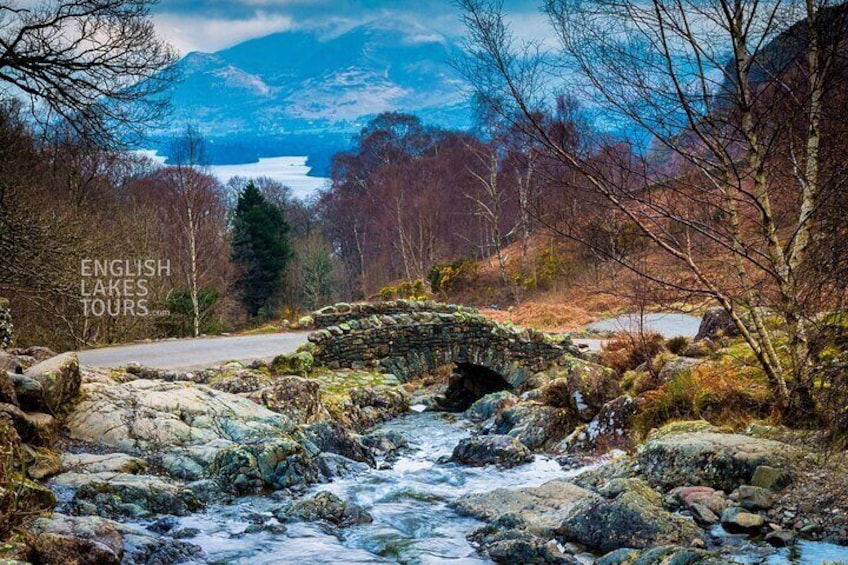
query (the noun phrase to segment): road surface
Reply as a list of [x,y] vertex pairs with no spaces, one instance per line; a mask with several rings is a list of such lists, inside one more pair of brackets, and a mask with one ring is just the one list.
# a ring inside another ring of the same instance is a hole
[[218,365],[231,360],[237,360],[247,362],[259,359],[268,360],[282,353],[291,353],[307,342],[307,332],[240,336],[169,340],[102,348],[78,352],[81,365],[109,368],[125,366],[130,363],[137,363],[149,367],[166,370],[203,368]]

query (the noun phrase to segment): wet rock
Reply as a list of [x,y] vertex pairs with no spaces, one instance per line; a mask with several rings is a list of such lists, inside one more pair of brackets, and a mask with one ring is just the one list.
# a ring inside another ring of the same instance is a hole
[[781,530],[779,531],[774,531],[767,534],[764,538],[765,542],[775,547],[783,547],[791,545],[795,542],[795,537],[793,533],[788,531]]
[[499,488],[487,493],[477,493],[462,496],[451,504],[460,514],[470,516],[486,522],[493,523],[500,521],[503,526],[503,517],[514,517],[513,523],[505,525],[511,529],[520,528],[542,538],[548,539],[553,536],[573,507],[579,502],[585,499],[600,498],[589,491],[563,480],[554,480],[540,486],[514,489]]
[[510,391],[501,391],[488,394],[475,401],[468,409],[465,414],[470,420],[477,422],[482,422],[488,420],[504,410],[513,406],[518,402],[518,397]]
[[532,450],[540,449],[560,441],[572,430],[573,419],[569,415],[568,410],[529,402],[518,404],[502,412],[496,417],[491,431],[495,434],[508,435],[518,440],[528,448]]
[[771,491],[764,488],[746,485],[742,485],[731,494],[730,498],[747,510],[763,510],[771,508],[773,501]]
[[387,456],[395,454],[398,451],[409,446],[408,440],[403,434],[393,431],[376,431],[367,434],[362,437],[362,442],[375,456]]
[[34,536],[33,549],[35,561],[43,565],[119,565],[124,555],[123,540],[114,522],[96,517],[74,517],[55,513],[49,518],[37,518],[29,529]]
[[765,523],[763,517],[757,514],[746,512],[742,507],[730,507],[724,511],[721,517],[721,524],[724,529],[731,533],[743,533],[752,534],[757,533],[761,530]]
[[213,462],[209,467],[209,472],[217,479],[219,486],[226,491],[241,495],[259,492],[264,488],[269,487],[279,489],[316,482],[318,478],[318,470],[313,460],[301,444],[290,439],[273,439],[260,444],[240,444],[218,451]]
[[762,488],[777,492],[782,490],[793,483],[792,475],[784,469],[774,467],[766,465],[760,465],[755,469],[752,477],[750,483],[753,486]]
[[637,404],[631,397],[623,395],[605,404],[589,424],[579,426],[564,440],[554,450],[560,453],[593,452],[606,451],[613,448],[627,448],[631,442],[629,432],[631,428],[632,419],[636,412]]
[[341,455],[333,453],[322,453],[315,457],[315,462],[322,476],[329,480],[337,478],[345,478],[357,475],[367,471],[370,467],[366,464],[352,460]]
[[166,537],[160,537],[138,526],[130,524],[114,524],[122,536],[124,543],[124,559],[121,565],[173,565],[190,562],[194,563],[201,562],[205,555],[202,548],[191,543]]
[[123,516],[142,517],[165,513],[176,515],[185,515],[201,508],[201,504],[190,489],[180,483],[164,480],[154,476],[122,473],[102,472],[98,473],[64,473],[53,478],[51,484],[75,489],[72,505],[83,512],[92,508],[100,516],[109,518]]
[[503,468],[511,468],[533,460],[532,452],[528,448],[515,438],[504,435],[488,435],[486,436],[477,436],[461,440],[454,450],[449,460],[463,465],[476,466],[483,466],[491,464],[497,465]]
[[743,483],[747,483],[759,465],[782,465],[800,456],[800,451],[780,442],[749,437],[744,435],[694,432],[666,435],[648,441],[637,456],[642,472],[651,483],[667,489],[683,485],[702,485],[730,492]]
[[489,557],[496,563],[503,564],[551,565],[555,564],[570,565],[577,565],[579,562],[571,556],[562,552],[555,542],[550,542],[523,531],[512,530],[483,537],[477,540],[484,548]]
[[372,452],[360,436],[352,433],[335,421],[328,420],[303,428],[303,434],[314,447],[315,455],[320,452],[334,453],[356,461],[363,462],[372,467],[376,464]]
[[672,545],[656,547],[637,552],[628,553],[629,550],[624,550],[610,554],[598,560],[595,565],[730,565],[734,565],[738,562],[725,559],[713,553],[700,549]]
[[662,508],[660,495],[638,480],[617,479],[611,482],[602,490],[609,498],[598,496],[585,498],[577,502],[566,515],[557,533],[561,539],[577,542],[600,551],[610,551],[621,548],[644,548],[668,543],[688,545],[703,533],[690,521],[670,513]]
[[277,518],[282,521],[303,521],[308,522],[325,521],[342,528],[365,523],[370,523],[373,519],[370,514],[360,506],[350,501],[344,501],[332,493],[324,491],[306,500],[299,500],[277,509],[274,513]]
[[105,472],[137,474],[146,471],[147,463],[142,459],[122,453],[94,454],[80,453],[62,453],[60,458],[63,471],[81,473],[98,473]]
[[27,379],[31,379],[40,383],[42,390],[42,399],[43,407],[52,414],[57,414],[68,408],[67,403],[76,396],[80,388],[81,378],[78,359],[75,353],[69,352],[51,358],[35,365],[26,370],[24,374]]
[[251,400],[270,409],[275,412],[283,414],[296,422],[305,424],[318,422],[327,417],[327,413],[322,404],[318,382],[295,376],[286,376],[276,380],[273,385],[262,388],[248,395]]

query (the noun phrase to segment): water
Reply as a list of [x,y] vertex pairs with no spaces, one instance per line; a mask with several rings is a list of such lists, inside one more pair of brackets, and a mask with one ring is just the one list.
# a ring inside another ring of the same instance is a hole
[[201,513],[180,519],[178,528],[191,527],[202,531],[190,541],[203,547],[211,563],[264,565],[288,563],[303,565],[314,563],[447,563],[466,564],[491,563],[479,556],[465,538],[466,533],[481,525],[480,521],[460,516],[447,506],[451,500],[467,493],[486,492],[501,487],[538,486],[550,480],[574,475],[579,471],[564,471],[554,460],[538,455],[533,463],[502,471],[492,467],[477,468],[437,463],[438,458],[450,454],[457,443],[472,432],[470,426],[452,415],[436,413],[410,414],[382,426],[384,431],[399,431],[409,439],[410,446],[390,469],[370,470],[359,475],[312,488],[311,494],[325,490],[363,506],[374,518],[373,523],[343,529],[341,538],[317,524],[290,524],[285,534],[265,532],[242,534],[257,515],[263,515],[271,522],[270,511],[281,503],[265,497],[249,497],[232,506],[214,506]]
[[[209,167],[210,173],[216,177],[222,184],[226,184],[233,177],[251,178],[268,177],[292,189],[292,194],[297,198],[306,199],[312,196],[330,180],[322,177],[307,176],[311,169],[306,163],[308,156],[281,156],[281,157],[261,158],[257,162],[253,163],[226,165],[213,165]],[[164,165],[166,157],[158,154],[155,150],[138,150],[134,153],[150,158],[158,164]]]
[[[438,413],[411,413],[382,426],[382,430],[399,432],[409,439],[410,446],[389,469],[371,469],[355,476],[312,488],[310,494],[326,490],[362,506],[374,517],[373,523],[337,530],[327,529],[316,523],[294,523],[283,533],[268,531],[245,533],[246,529],[258,523],[275,524],[271,511],[281,504],[271,497],[246,497],[231,505],[213,505],[203,512],[179,519],[178,528],[197,528],[201,533],[187,541],[202,546],[207,555],[206,563],[244,565],[354,563],[479,564],[492,562],[479,556],[465,538],[466,534],[483,524],[476,520],[460,516],[448,506],[450,501],[464,494],[489,491],[501,487],[514,488],[540,485],[550,480],[572,476],[585,469],[565,471],[554,460],[537,455],[534,462],[509,470],[501,470],[491,467],[475,468],[437,462],[440,457],[450,454],[457,443],[473,431],[469,424],[453,415]],[[848,561],[848,548],[820,543],[800,542],[795,548],[776,550],[752,542],[743,536],[730,536],[717,527],[712,534],[723,539],[724,548],[732,548],[739,563],[763,565],[790,563],[796,565],[819,564],[825,561]]]
[[[657,332],[667,338],[682,336],[687,337],[694,337],[697,333],[701,321],[700,317],[678,313],[650,313],[643,316],[641,322],[645,331]],[[587,329],[601,332],[638,331],[640,327],[640,318],[638,314],[626,314],[615,318],[599,321],[588,325]]]

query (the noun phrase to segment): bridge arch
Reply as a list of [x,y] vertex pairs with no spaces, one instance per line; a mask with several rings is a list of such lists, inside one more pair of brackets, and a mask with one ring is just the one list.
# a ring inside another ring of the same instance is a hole
[[[443,307],[434,312],[416,308],[406,312],[380,315],[376,313],[317,330],[309,336],[315,363],[333,368],[376,369],[392,373],[405,382],[450,364],[456,364],[460,375],[465,371],[470,388],[487,388],[487,380],[500,387],[502,381],[511,388],[518,389],[530,375],[550,367],[565,355],[578,356],[579,352],[566,335],[547,334],[534,330],[500,325],[472,311]],[[474,367],[474,378],[467,377]]]

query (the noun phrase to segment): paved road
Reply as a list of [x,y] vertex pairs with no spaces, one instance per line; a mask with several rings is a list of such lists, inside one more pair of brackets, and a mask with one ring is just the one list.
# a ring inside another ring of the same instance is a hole
[[145,366],[162,369],[190,369],[214,366],[231,360],[250,361],[258,359],[269,360],[282,353],[291,353],[307,342],[307,332],[225,337],[215,337],[192,339],[170,340],[79,351],[80,364],[98,367],[120,367],[134,362]]

